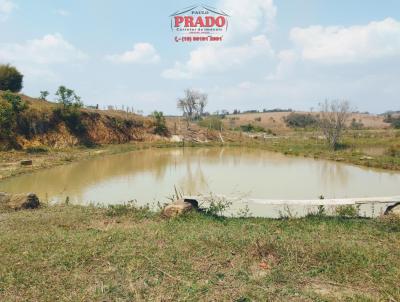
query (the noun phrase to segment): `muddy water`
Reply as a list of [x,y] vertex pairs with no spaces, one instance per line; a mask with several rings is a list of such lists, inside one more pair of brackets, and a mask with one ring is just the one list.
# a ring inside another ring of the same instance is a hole
[[[188,148],[184,149],[152,149],[96,158],[16,177],[0,182],[0,191],[13,192],[36,192],[42,200],[50,202],[63,202],[68,198],[71,203],[115,204],[135,200],[140,204],[159,202],[164,202],[173,194],[174,186],[188,195],[206,194],[210,193],[247,198],[282,199],[316,199],[322,195],[326,198],[389,196],[400,195],[400,173],[370,169],[329,161],[286,156],[261,150],[244,148]],[[251,205],[252,215],[268,216],[263,205]],[[240,208],[241,204],[236,204],[233,208]]]

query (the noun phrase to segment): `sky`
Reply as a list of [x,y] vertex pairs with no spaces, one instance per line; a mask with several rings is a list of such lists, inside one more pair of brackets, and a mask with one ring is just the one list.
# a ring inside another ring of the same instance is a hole
[[318,109],[318,103],[325,100],[348,99],[355,110],[379,113],[389,110],[400,110],[400,0],[221,0],[200,2],[223,10],[229,14],[229,27],[222,43],[176,43],[170,27],[170,14],[197,2],[178,0],[161,1],[101,0],[0,0],[0,63],[11,63],[24,73],[23,93],[35,97],[43,90],[51,91],[50,101],[55,99],[54,93],[61,84],[74,89],[87,106],[98,104],[102,107],[109,105],[130,107],[148,113],[158,109],[168,114],[177,114],[176,101],[188,87],[208,94],[208,111],[237,109],[242,110],[284,108],[299,110]]

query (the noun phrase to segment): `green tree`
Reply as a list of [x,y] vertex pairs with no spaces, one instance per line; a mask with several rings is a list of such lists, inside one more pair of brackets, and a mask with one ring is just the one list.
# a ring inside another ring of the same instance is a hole
[[4,93],[3,92],[2,98],[10,104],[14,113],[17,114],[18,114],[26,109],[27,107],[26,103],[22,101],[21,97],[20,96],[15,94],[8,91]]
[[68,108],[73,107],[79,108],[83,106],[83,102],[82,102],[80,97],[76,94],[74,90],[66,88],[65,86],[60,86],[56,92],[56,96],[58,97],[57,101],[61,104],[63,105],[64,109]]
[[0,140],[8,140],[8,139],[11,135],[15,119],[14,120],[14,115],[11,104],[10,104],[6,101],[4,99],[0,99]]
[[86,127],[82,121],[81,114],[81,110],[79,110],[83,105],[80,97],[75,94],[74,90],[66,88],[65,86],[60,86],[56,92],[57,100],[62,106],[53,110],[54,116],[60,120],[64,121],[68,128],[75,134],[80,136],[84,135],[86,131]]
[[154,123],[155,127],[154,132],[159,135],[163,135],[165,136],[169,134],[168,127],[167,129],[166,122],[165,118],[162,111],[154,111],[152,115],[154,119]]
[[17,127],[20,120],[20,113],[24,111],[28,106],[22,101],[21,97],[17,95],[10,92],[6,92],[1,95],[0,102],[0,139],[5,140],[14,144],[13,139],[17,131]]
[[47,91],[40,91],[40,95],[39,99],[45,101],[46,101],[48,96],[49,96],[50,93]]
[[20,92],[23,86],[23,76],[15,67],[8,65],[10,64],[5,65],[1,64],[0,67],[0,90],[6,91],[8,90],[12,92]]

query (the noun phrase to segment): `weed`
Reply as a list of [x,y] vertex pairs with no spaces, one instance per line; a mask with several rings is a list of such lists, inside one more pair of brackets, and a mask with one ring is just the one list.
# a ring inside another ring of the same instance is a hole
[[201,210],[206,214],[212,216],[224,216],[225,212],[231,207],[232,203],[232,202],[228,200],[224,197],[220,197],[212,194],[211,195],[205,198],[204,203],[207,205],[204,207],[200,206],[200,210]]
[[130,201],[130,202],[124,204],[110,205],[107,207],[106,214],[109,217],[134,216],[138,217],[150,217],[152,213],[151,212],[149,206],[145,206],[141,207],[137,206],[134,201]]
[[46,153],[50,151],[49,150],[46,146],[36,146],[34,147],[27,147],[26,150],[27,153],[30,154]]
[[253,218],[244,219],[226,218],[223,224],[204,215],[190,214],[183,219],[169,220],[160,219],[158,215],[132,205],[104,208],[73,206],[47,206],[34,211],[0,212],[0,301],[54,301],[54,297],[63,301],[187,301],[263,301],[267,298],[278,301],[299,300],[333,301],[342,300],[352,301],[357,294],[365,300],[400,300],[398,281],[400,277],[400,255],[396,250],[400,243],[398,220],[390,216],[378,219],[341,219],[329,217],[280,220]]
[[247,218],[252,216],[252,214],[250,210],[248,205],[246,203],[245,207],[238,210],[236,215],[234,216],[241,218]]
[[359,213],[360,205],[342,205],[337,207],[336,207],[335,211],[338,216],[343,217],[353,218],[359,216]]

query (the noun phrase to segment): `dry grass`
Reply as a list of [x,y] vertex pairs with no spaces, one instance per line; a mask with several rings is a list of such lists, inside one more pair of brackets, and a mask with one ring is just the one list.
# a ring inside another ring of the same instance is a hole
[[[246,124],[251,123],[255,125],[263,127],[265,129],[269,129],[276,133],[281,134],[292,131],[285,125],[284,119],[285,117],[291,113],[288,112],[268,112],[264,113],[247,113],[243,114],[231,115],[226,116],[224,120],[224,124],[226,128],[230,128],[239,127]],[[365,128],[372,129],[385,129],[390,127],[389,124],[384,122],[384,117],[370,114],[355,114],[355,113],[350,116],[348,123],[350,124],[353,118],[357,121],[361,121]],[[309,112],[297,112],[306,114]],[[314,112],[314,115],[319,114]]]
[[400,299],[398,283],[400,279],[400,220],[377,220],[312,217],[296,220],[244,219],[219,219],[196,214],[173,220],[163,220],[157,214],[132,208],[118,211],[88,207],[56,206],[33,211],[1,213],[0,218],[0,301],[266,301],[369,301],[376,300],[395,301]]

